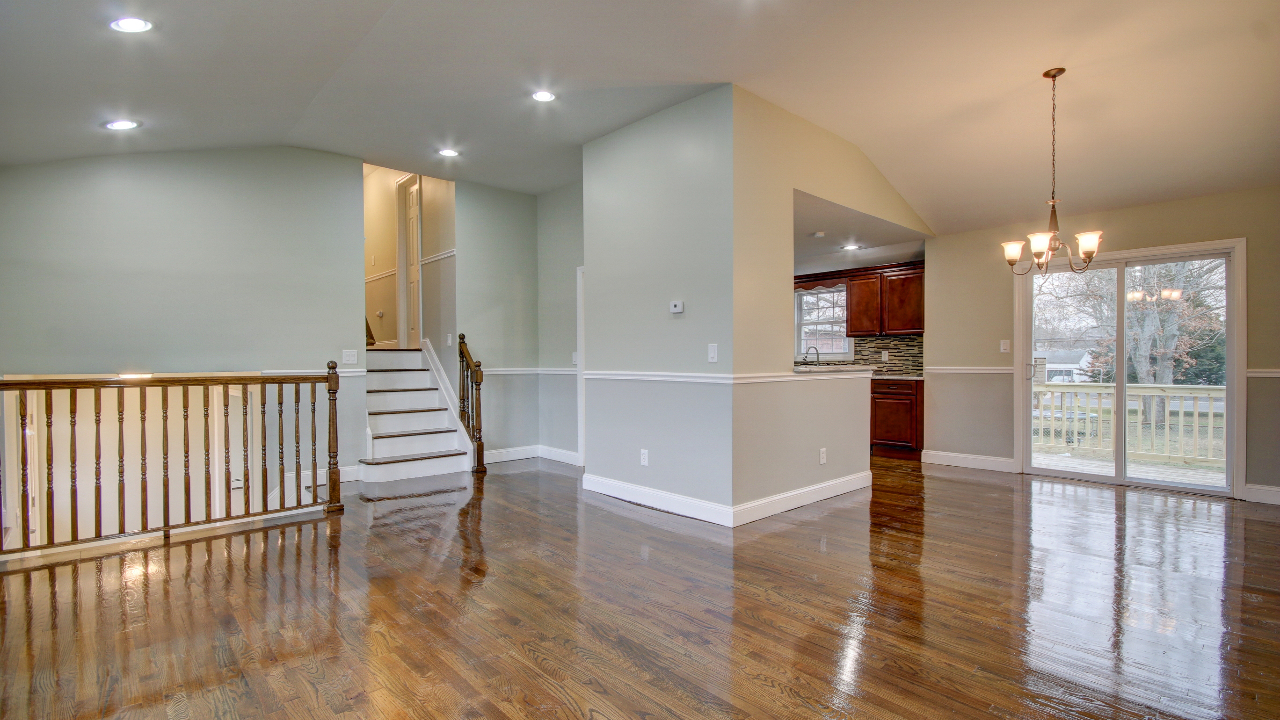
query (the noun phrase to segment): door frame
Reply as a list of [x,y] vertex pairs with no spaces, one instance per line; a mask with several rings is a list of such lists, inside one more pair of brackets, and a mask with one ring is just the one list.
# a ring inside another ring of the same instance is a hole
[[[397,272],[397,347],[401,349],[411,349],[419,347],[421,331],[421,240],[422,234],[421,185],[419,176],[415,174],[406,174],[395,182],[395,193],[397,228],[397,268],[402,268],[403,272]],[[414,196],[417,200],[417,228],[411,228],[409,224],[409,202]],[[410,289],[410,278],[418,292],[418,302],[413,304]],[[411,229],[417,229],[417,248],[410,243]],[[415,187],[418,191],[416,196],[410,193]],[[415,329],[411,332],[410,323],[411,319]]]
[[[1228,350],[1226,402],[1226,434],[1228,445],[1226,468],[1227,488],[1219,491],[1188,487],[1186,492],[1242,498],[1246,487],[1245,446],[1247,417],[1247,328],[1246,238],[1189,243],[1098,253],[1091,267],[1116,267],[1120,273],[1131,262],[1169,262],[1213,255],[1226,257],[1227,288],[1226,309],[1226,338]],[[1033,365],[1031,361],[1033,271],[1014,278],[1014,441],[1015,464],[1022,473],[1113,484],[1179,490],[1179,486],[1117,477],[1112,478],[1032,467],[1030,386],[1033,380]],[[1123,336],[1123,296],[1117,286],[1117,301],[1120,311],[1117,316],[1117,334]],[[1117,434],[1117,463],[1124,450],[1126,424]],[[1050,270],[1066,269],[1068,259],[1059,257],[1050,262]],[[1117,352],[1117,372],[1123,372],[1123,357]]]

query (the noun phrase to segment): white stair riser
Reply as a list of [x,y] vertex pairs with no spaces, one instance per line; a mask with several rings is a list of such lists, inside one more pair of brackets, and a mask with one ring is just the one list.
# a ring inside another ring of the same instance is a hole
[[385,415],[369,415],[369,425],[374,435],[378,434],[447,427],[449,423],[449,414],[446,410],[437,412],[412,413]]
[[467,454],[455,456],[381,465],[362,465],[362,480],[366,482],[384,482],[409,478],[422,477],[447,473],[469,471],[471,467]]
[[433,452],[437,451],[457,449],[457,432],[387,438],[373,438],[373,457],[377,458]]
[[385,410],[391,410],[429,408],[439,407],[437,390],[424,390],[409,392],[367,393],[366,402],[367,410],[371,412]]
[[368,351],[366,355],[366,366],[370,369],[389,369],[420,368],[424,367],[422,353],[418,351],[406,352],[384,351]]
[[380,372],[368,373],[366,377],[366,390],[392,389],[422,387],[437,387],[433,374],[429,371],[413,371],[411,372]]

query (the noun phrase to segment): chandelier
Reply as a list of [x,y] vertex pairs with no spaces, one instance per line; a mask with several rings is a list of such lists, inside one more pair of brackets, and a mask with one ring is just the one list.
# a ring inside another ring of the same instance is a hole
[[1015,275],[1025,275],[1035,266],[1044,273],[1056,252],[1065,251],[1071,272],[1083,273],[1096,255],[1102,232],[1093,231],[1076,234],[1082,266],[1077,267],[1073,259],[1070,246],[1058,239],[1059,228],[1056,210],[1057,203],[1056,194],[1056,79],[1066,72],[1064,68],[1054,68],[1044,72],[1042,76],[1052,80],[1051,180],[1050,217],[1047,231],[1028,234],[1033,262],[1025,271],[1018,273],[1015,266],[1020,262],[1025,241],[1013,241],[1002,243],[1005,258]]

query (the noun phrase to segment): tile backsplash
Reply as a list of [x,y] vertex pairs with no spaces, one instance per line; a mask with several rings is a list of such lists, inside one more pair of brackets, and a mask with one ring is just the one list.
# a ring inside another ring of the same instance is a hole
[[[861,338],[850,338],[853,351],[853,359],[855,363],[880,365],[882,372],[914,376],[923,375],[923,335],[906,335],[904,336],[885,336]],[[886,362],[881,359],[881,352],[888,350],[890,359]]]

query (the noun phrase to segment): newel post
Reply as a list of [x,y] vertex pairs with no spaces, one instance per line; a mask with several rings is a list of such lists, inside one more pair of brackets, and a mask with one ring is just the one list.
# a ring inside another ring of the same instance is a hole
[[337,395],[339,387],[339,377],[336,370],[338,364],[334,361],[328,361],[327,386],[329,400],[328,423],[328,456],[327,481],[329,498],[325,508],[325,514],[340,514],[345,510],[341,500],[340,477],[340,471],[338,465],[338,434]]

